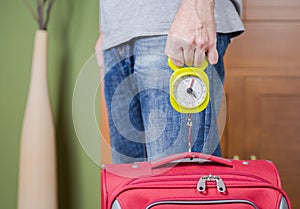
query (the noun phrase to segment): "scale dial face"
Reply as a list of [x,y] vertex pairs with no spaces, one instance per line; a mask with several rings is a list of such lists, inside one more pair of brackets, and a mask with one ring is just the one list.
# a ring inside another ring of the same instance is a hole
[[184,108],[191,109],[196,108],[202,104],[205,100],[207,97],[207,89],[205,84],[203,80],[202,80],[198,77],[191,75],[187,75],[182,77],[178,78],[174,85],[174,89],[173,92],[174,98],[179,105]]

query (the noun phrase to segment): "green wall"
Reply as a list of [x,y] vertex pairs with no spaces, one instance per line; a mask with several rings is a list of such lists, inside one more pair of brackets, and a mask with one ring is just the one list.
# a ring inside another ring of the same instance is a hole
[[[56,0],[53,8],[49,26],[49,82],[50,94],[55,121],[57,136],[59,204],[59,209],[93,209],[99,208],[99,173],[100,169],[89,159],[80,146],[75,133],[72,120],[72,95],[76,79],[83,65],[93,53],[94,45],[98,35],[98,0],[89,1],[75,0]],[[31,63],[34,35],[37,25],[27,8],[22,0],[14,1],[8,1],[0,0],[0,97],[0,193],[0,209],[15,209],[17,205],[18,167],[19,155],[20,133],[28,89],[31,69]],[[31,3],[36,0],[26,0]]]

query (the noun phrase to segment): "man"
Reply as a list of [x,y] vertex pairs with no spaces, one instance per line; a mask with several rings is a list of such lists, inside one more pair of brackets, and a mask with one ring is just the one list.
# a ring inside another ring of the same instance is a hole
[[105,85],[105,95],[108,112],[113,163],[122,163],[154,159],[175,153],[187,151],[187,116],[174,111],[169,102],[169,79],[173,71],[169,68],[167,60],[169,56],[176,66],[200,66],[206,57],[210,64],[206,71],[209,77],[211,85],[211,103],[202,113],[192,115],[193,129],[191,138],[192,144],[192,151],[201,152],[217,155],[221,155],[217,125],[217,117],[223,90],[222,85],[224,81],[224,71],[223,56],[231,38],[241,33],[244,29],[239,16],[241,6],[239,2],[227,0],[126,0],[100,0],[101,34],[96,45],[98,63],[105,71],[104,81]]

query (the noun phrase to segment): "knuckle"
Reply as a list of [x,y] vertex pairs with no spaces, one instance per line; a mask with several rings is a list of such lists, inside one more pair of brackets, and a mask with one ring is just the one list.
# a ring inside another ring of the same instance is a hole
[[207,46],[207,42],[203,39],[198,39],[196,42],[196,46],[198,49],[202,49],[206,47]]
[[189,38],[187,42],[189,46],[193,46],[195,44],[195,40],[192,36],[192,38]]
[[208,48],[210,48],[216,46],[216,41],[214,40],[209,40],[207,44]]
[[198,48],[202,50],[206,48],[207,44],[205,43],[207,42],[201,41],[198,46]]

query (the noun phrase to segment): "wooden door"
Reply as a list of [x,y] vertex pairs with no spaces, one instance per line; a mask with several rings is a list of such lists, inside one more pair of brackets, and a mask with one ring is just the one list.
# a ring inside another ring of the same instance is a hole
[[244,2],[243,20],[247,31],[238,38],[234,39],[227,52],[226,59],[226,77],[225,86],[227,106],[227,122],[222,142],[224,156],[231,158],[238,155],[241,159],[248,159],[254,155],[259,159],[267,159],[273,161],[279,170],[283,186],[291,199],[293,208],[300,208],[300,183],[298,179],[300,175],[300,61],[300,46],[299,42],[300,32],[300,1],[294,0],[290,1],[268,0],[270,1],[248,0]]

